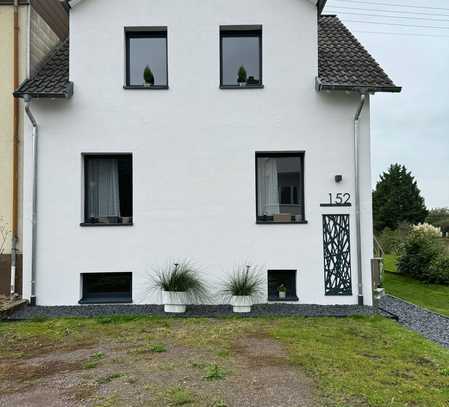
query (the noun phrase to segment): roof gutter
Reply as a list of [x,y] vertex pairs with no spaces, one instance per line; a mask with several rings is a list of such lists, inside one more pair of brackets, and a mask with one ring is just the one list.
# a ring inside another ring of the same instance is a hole
[[360,143],[360,126],[359,119],[366,102],[367,98],[366,94],[362,93],[359,106],[358,107],[354,117],[354,166],[355,180],[354,178],[355,186],[355,204],[356,226],[357,254],[358,292],[358,305],[364,305],[363,288],[362,258],[361,223],[360,196],[360,159],[359,155]]
[[32,134],[32,156],[33,166],[32,208],[32,239],[31,262],[31,288],[30,305],[36,305],[36,254],[37,232],[37,198],[38,176],[38,124],[31,110],[31,105],[32,99],[30,95],[25,95],[25,111],[33,127]]
[[371,93],[382,92],[399,93],[402,91],[402,87],[394,86],[378,86],[360,85],[356,84],[352,85],[344,85],[335,83],[329,84],[324,84],[319,77],[316,77],[315,82],[315,86],[317,91],[344,91],[364,93],[366,94]]

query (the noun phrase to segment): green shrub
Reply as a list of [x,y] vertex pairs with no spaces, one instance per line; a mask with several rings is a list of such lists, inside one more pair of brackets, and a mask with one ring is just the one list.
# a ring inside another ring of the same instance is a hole
[[401,250],[402,245],[407,238],[410,233],[411,229],[410,225],[406,223],[401,223],[397,229],[393,230],[387,227],[377,236],[377,238],[382,248],[386,254],[390,254],[399,255]]
[[416,279],[431,283],[443,283],[449,274],[449,256],[446,249],[439,238],[433,234],[419,229],[414,229],[409,235],[402,246],[401,253],[398,263],[398,272],[408,275]]
[[438,284],[449,285],[449,255],[440,255],[433,261],[430,267],[430,271],[429,276],[432,282]]

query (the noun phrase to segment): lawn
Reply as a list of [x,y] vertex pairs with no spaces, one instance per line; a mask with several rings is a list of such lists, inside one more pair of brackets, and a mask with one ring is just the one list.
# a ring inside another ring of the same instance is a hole
[[265,318],[187,319],[144,317],[120,317],[89,319],[63,319],[26,322],[0,323],[0,405],[15,406],[93,406],[98,407],[133,406],[202,406],[206,407],[255,406],[259,407],[278,406],[447,406],[449,402],[449,352],[390,320],[378,316],[345,318]]
[[444,315],[449,316],[449,286],[434,284],[427,284],[397,273],[396,265],[397,257],[390,255],[385,255],[384,263],[386,272],[384,276],[384,285],[387,293],[413,303],[424,307]]

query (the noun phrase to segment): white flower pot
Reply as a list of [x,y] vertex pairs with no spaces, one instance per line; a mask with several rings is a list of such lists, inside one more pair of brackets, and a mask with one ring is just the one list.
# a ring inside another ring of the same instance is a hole
[[252,298],[249,296],[233,296],[231,299],[231,304],[233,307],[233,312],[238,313],[247,313],[251,312],[251,308],[253,304]]
[[187,297],[185,292],[172,292],[162,291],[162,301],[164,305],[164,311],[168,313],[184,313],[186,310]]
[[278,293],[279,295],[279,299],[285,299],[286,297],[286,292],[284,291],[280,291]]

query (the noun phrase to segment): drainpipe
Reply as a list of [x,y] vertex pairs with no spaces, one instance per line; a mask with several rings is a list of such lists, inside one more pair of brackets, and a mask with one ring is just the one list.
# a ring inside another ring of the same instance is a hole
[[31,264],[31,290],[30,305],[36,305],[36,252],[37,230],[37,197],[38,175],[37,171],[38,167],[38,124],[31,111],[31,103],[32,99],[29,95],[25,95],[25,111],[33,127],[32,134],[32,151],[33,171],[32,204],[32,241]]
[[355,203],[356,225],[357,255],[358,286],[358,304],[363,306],[364,302],[363,291],[362,268],[361,225],[360,202],[360,184],[359,186],[360,178],[359,152],[360,130],[359,119],[366,101],[366,95],[362,93],[361,96],[360,104],[356,112],[354,119],[354,159],[355,181]]
[[[12,299],[15,295],[16,289],[15,285],[16,271],[16,258],[18,234],[18,153],[19,131],[19,101],[17,98],[13,98],[13,160],[12,165],[13,169],[12,190],[12,231],[11,235],[12,239],[11,244],[11,259],[10,282],[10,295]],[[13,25],[14,29],[13,38],[13,90],[17,89],[19,85],[19,0],[14,0],[14,6]]]

